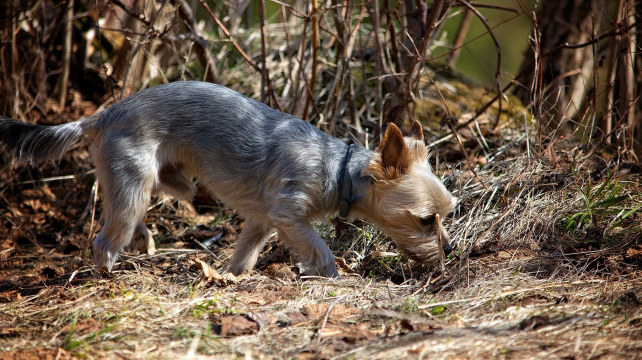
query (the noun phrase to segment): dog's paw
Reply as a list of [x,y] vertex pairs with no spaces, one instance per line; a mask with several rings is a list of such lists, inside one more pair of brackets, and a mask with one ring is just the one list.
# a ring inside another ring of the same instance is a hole
[[105,272],[110,273],[118,258],[118,252],[110,250],[106,250],[100,246],[94,243],[94,264],[97,269]]
[[315,265],[317,266],[301,263],[297,263],[301,275],[314,276],[322,276],[330,278],[339,278],[340,276],[337,270],[336,266],[334,262],[324,265]]
[[228,268],[228,272],[232,273],[234,276],[238,276],[242,274],[248,270],[246,264],[241,262],[242,263],[230,264]]

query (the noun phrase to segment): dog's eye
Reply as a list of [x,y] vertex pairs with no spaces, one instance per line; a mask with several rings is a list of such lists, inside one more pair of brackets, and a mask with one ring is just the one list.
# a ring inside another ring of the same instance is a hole
[[436,218],[434,214],[426,217],[420,218],[420,221],[423,226],[428,226],[434,224]]

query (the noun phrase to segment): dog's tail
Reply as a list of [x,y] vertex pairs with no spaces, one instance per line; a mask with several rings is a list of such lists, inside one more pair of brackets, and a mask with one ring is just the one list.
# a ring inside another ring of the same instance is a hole
[[59,160],[69,148],[80,140],[84,132],[83,122],[93,117],[86,118],[75,122],[54,126],[46,126],[30,124],[0,116],[0,143],[6,144],[5,155],[12,155],[20,162],[30,162],[32,165],[49,160]]

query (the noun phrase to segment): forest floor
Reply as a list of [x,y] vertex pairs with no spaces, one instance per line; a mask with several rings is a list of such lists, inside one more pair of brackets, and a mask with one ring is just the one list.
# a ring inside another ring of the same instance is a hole
[[[155,235],[158,251],[155,255],[124,254],[110,276],[100,276],[91,271],[91,241],[100,228],[100,197],[85,146],[79,146],[58,163],[34,168],[0,163],[0,359],[192,359],[207,358],[388,359],[392,358],[467,359],[642,359],[642,252],[640,204],[639,165],[596,161],[607,156],[597,152],[568,156],[535,156],[523,138],[503,140],[487,156],[475,179],[465,166],[444,168],[441,173],[462,205],[448,225],[457,252],[448,258],[445,273],[435,268],[425,269],[396,254],[392,241],[363,223],[347,227],[339,240],[331,224],[316,226],[336,254],[341,279],[299,277],[291,252],[272,237],[253,272],[237,277],[224,273],[237,235],[244,225],[236,213],[201,194],[191,204],[160,198],[152,203],[145,222]],[[582,201],[585,192],[594,203]],[[580,214],[592,213],[586,220]]]

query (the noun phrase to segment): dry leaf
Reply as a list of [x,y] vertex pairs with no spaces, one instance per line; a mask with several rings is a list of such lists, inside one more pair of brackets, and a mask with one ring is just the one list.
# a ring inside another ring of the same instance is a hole
[[349,266],[346,262],[344,258],[338,257],[335,258],[335,263],[344,271],[349,274],[356,274],[356,272],[351,268]]
[[642,246],[636,245],[635,245],[627,249],[627,257],[631,259],[635,259],[642,258]]
[[19,301],[23,299],[20,293],[16,290],[12,290],[10,291],[0,293],[0,303],[7,303],[15,301]]
[[210,285],[225,286],[231,283],[236,282],[236,277],[231,274],[222,275],[215,269],[205,262],[199,259],[195,258],[194,261],[198,268],[201,269],[201,280],[200,285],[203,286]]
[[553,144],[554,146],[555,141],[552,141],[549,146],[546,150],[546,155],[548,158],[553,168],[555,168],[557,165],[557,156]]
[[221,336],[235,336],[255,334],[259,331],[259,326],[256,322],[249,319],[243,315],[237,315],[233,316],[226,316],[222,317],[221,322]]
[[293,281],[296,279],[296,275],[292,271],[288,265],[283,263],[272,263],[265,268],[264,273],[268,276],[284,280],[288,280]]
[[270,324],[273,320],[273,319],[270,315],[261,313],[255,313],[251,312],[253,313],[248,313],[244,315],[249,319],[253,321],[258,325],[259,329],[259,330]]
[[[343,322],[347,320],[349,316],[361,314],[361,310],[352,307],[348,307],[341,304],[337,304],[332,307],[328,319],[331,322],[339,323]],[[330,305],[321,303],[322,304],[313,304],[307,305],[302,309],[302,313],[307,316],[309,320],[320,319],[324,317]]]
[[369,330],[370,324],[368,323],[362,323],[358,324],[350,324],[349,326],[341,325],[328,325],[324,328],[322,333],[319,335],[323,338],[333,337],[341,339],[348,343],[353,344],[363,340],[369,340],[373,339],[377,336]]

